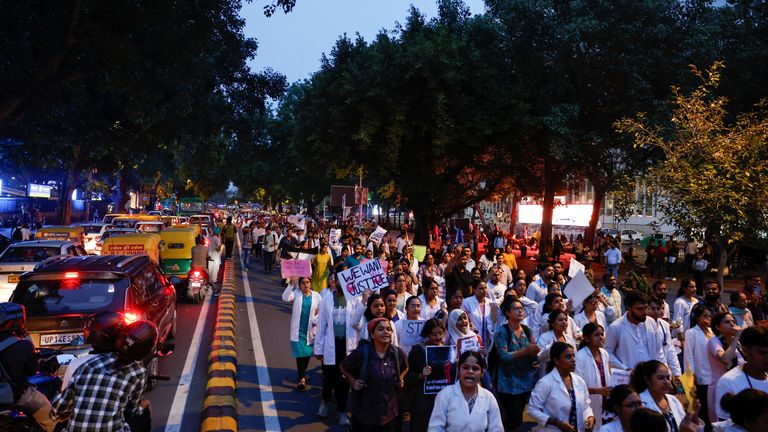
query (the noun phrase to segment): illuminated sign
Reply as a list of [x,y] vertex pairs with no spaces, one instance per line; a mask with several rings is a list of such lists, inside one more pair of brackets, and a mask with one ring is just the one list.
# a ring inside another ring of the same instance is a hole
[[31,183],[29,183],[28,190],[28,197],[47,198],[51,198],[51,186],[42,185]]
[[[580,226],[584,227],[588,226],[592,214],[593,204],[570,204],[568,205],[559,205],[554,207],[552,225]],[[542,224],[543,206],[534,204],[520,204],[518,207],[518,223],[533,224]]]

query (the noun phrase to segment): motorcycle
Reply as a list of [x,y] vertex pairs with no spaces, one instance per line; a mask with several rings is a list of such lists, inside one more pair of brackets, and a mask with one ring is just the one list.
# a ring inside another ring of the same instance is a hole
[[196,267],[189,270],[187,277],[187,296],[196,303],[202,303],[207,293],[210,288],[208,271]]

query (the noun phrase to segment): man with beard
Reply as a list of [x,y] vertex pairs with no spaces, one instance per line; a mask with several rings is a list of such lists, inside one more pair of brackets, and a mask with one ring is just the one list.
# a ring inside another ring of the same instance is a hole
[[654,295],[661,303],[660,317],[668,322],[669,322],[670,318],[670,306],[666,300],[668,291],[665,281],[661,280],[656,280],[652,286]]
[[714,316],[718,313],[729,313],[728,306],[721,301],[721,288],[719,283],[715,280],[708,280],[704,282],[704,297],[701,303],[705,307],[711,312],[712,316]]
[[755,322],[765,320],[768,316],[768,304],[766,302],[762,292],[762,279],[760,275],[761,274],[749,272],[744,277],[744,285],[740,291],[747,296],[747,307],[750,311]]
[[611,367],[627,370],[633,369],[638,363],[653,360],[665,362],[665,356],[662,350],[661,342],[663,338],[659,331],[655,320],[647,320],[648,300],[646,295],[637,291],[629,291],[624,300],[626,312],[623,316],[609,325],[606,334],[606,349],[610,356]]

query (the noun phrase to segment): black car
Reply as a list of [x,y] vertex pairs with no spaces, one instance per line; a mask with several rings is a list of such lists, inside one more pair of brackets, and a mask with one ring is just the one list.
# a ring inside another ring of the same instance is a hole
[[[103,311],[115,311],[122,315],[126,323],[144,319],[154,323],[159,331],[159,350],[176,334],[176,290],[174,285],[162,272],[159,266],[146,255],[120,256],[82,256],[76,257],[63,255],[50,258],[38,264],[33,271],[23,274],[11,297],[11,301],[24,305],[27,313],[27,329],[36,347],[73,349],[81,352],[88,347],[73,346],[73,341],[82,338],[84,321],[91,315]],[[148,365],[150,372],[157,366],[157,362]],[[178,279],[174,278],[173,282],[180,283]]]

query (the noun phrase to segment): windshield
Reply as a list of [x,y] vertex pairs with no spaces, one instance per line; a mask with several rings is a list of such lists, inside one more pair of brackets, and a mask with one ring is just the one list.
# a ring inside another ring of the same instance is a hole
[[100,225],[84,225],[81,227],[85,230],[85,234],[98,234],[101,232],[102,226]]
[[146,232],[160,232],[164,225],[160,224],[137,224],[137,228],[139,231]]
[[204,217],[198,216],[194,216],[196,217],[190,217],[189,221],[191,225],[192,224],[203,224],[208,223],[210,222],[210,218],[206,216]]
[[9,248],[0,258],[0,262],[39,262],[53,256],[60,255],[62,251],[57,247],[43,247],[21,246]]
[[122,228],[134,228],[138,220],[134,219],[125,219],[121,220],[120,219],[116,220],[111,221],[115,227]]
[[122,296],[128,286],[128,278],[108,280],[69,279],[21,281],[14,292],[13,301],[24,305],[28,316],[45,316],[53,314],[78,313],[91,313],[102,310],[113,303],[117,296]]

